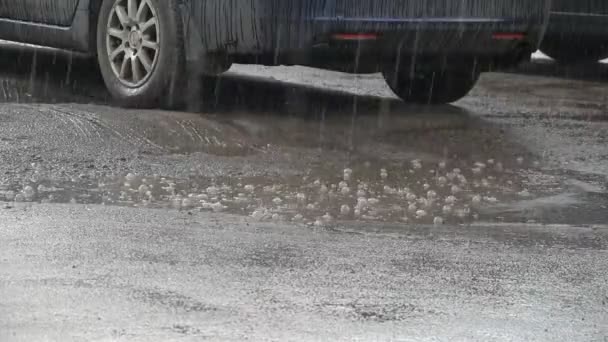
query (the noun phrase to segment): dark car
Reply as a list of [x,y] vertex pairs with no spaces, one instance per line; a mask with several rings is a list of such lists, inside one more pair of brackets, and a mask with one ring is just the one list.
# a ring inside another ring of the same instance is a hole
[[562,63],[587,62],[594,62],[608,57],[608,1],[604,0],[553,0],[551,17],[547,32],[541,46],[541,51],[550,57]]
[[130,106],[151,106],[180,94],[188,76],[195,73],[216,74],[226,71],[233,62],[240,63],[303,65],[361,73],[381,71],[396,94],[407,101],[430,103],[452,102],[466,95],[476,82],[480,73],[498,67],[510,67],[529,57],[537,48],[548,19],[550,0],[225,0],[0,0],[0,39],[9,40],[74,50],[96,54],[106,85],[114,97]]

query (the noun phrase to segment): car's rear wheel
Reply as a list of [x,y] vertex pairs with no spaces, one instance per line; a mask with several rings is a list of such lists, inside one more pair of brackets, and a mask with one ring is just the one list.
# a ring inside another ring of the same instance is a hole
[[123,105],[131,107],[149,107],[158,105],[175,106],[180,102],[179,94],[186,78],[183,31],[176,0],[104,0],[100,9],[97,32],[97,48],[99,65],[106,85],[111,94]]
[[560,63],[567,64],[596,62],[603,59],[608,58],[608,43],[599,41],[581,39],[577,38],[559,37],[546,37],[541,44],[541,51],[548,56]]
[[406,102],[425,104],[442,104],[454,102],[466,96],[475,85],[478,80],[480,75],[477,71],[470,70],[464,69],[454,70],[448,69],[440,71],[436,71],[418,72],[412,75],[407,72],[403,72],[385,71],[383,74],[389,86],[395,94]]

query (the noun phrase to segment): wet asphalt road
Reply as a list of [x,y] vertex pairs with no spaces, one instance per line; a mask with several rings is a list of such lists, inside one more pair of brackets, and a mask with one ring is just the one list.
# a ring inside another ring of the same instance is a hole
[[[608,67],[602,64],[567,68],[544,62],[523,66],[522,72],[486,74],[470,96],[450,106],[424,108],[406,105],[395,99],[378,75],[356,76],[304,68],[237,66],[220,79],[204,79],[202,89],[189,89],[188,111],[122,110],[112,104],[92,61],[48,50],[34,50],[12,46],[0,55],[0,202],[0,239],[3,246],[0,299],[0,318],[8,340],[61,340],[124,339],[233,338],[318,339],[424,337],[432,326],[437,339],[536,340],[602,340],[606,335],[606,223],[608,219]],[[24,298],[24,288],[37,295]],[[114,314],[100,314],[107,305]],[[83,273],[70,274],[72,265]],[[282,327],[293,326],[291,336]],[[296,329],[298,320],[309,324]],[[227,294],[217,294],[228,284]]]
[[267,341],[604,341],[607,336],[608,292],[606,253],[608,230],[601,228],[551,226],[477,225],[465,228],[427,226],[404,229],[403,225],[385,224],[380,231],[370,230],[371,225],[352,225],[329,230],[259,221],[237,215],[145,209],[105,206],[41,204],[25,207],[21,203],[14,211],[0,211],[0,299],[0,341]]

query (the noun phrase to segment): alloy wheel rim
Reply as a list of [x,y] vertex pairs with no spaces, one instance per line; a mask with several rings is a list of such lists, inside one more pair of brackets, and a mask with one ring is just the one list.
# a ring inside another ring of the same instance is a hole
[[106,43],[108,60],[116,77],[125,85],[131,87],[138,87],[145,83],[150,77],[155,69],[159,59],[161,38],[160,31],[160,26],[156,10],[149,0],[116,0],[109,16],[106,32]]

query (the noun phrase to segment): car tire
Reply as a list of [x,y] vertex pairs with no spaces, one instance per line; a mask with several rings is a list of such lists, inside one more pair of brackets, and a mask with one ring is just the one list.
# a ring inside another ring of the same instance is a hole
[[546,55],[550,57],[559,63],[565,64],[588,63],[593,63],[603,59],[608,58],[608,45],[604,43],[598,42],[586,41],[581,39],[567,38],[546,37],[541,44],[540,50]]
[[480,74],[478,71],[444,70],[443,71],[419,73],[412,76],[407,73],[396,73],[393,71],[387,71],[383,72],[384,77],[392,91],[399,97],[406,102],[421,104],[444,104],[454,102],[466,96],[475,85],[479,78]]
[[159,105],[167,107],[177,107],[181,105],[180,94],[187,80],[186,75],[183,26],[180,18],[177,0],[104,0],[99,11],[97,34],[97,54],[101,72],[105,83],[112,96],[121,104],[128,107],[154,107]]

